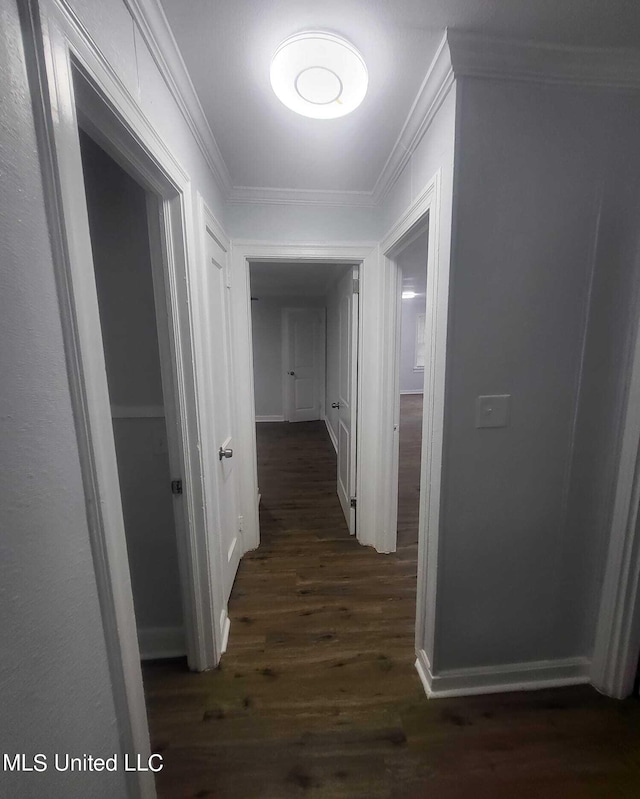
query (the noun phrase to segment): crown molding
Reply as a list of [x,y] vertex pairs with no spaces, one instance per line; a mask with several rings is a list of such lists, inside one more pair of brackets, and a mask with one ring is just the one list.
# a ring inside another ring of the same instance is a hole
[[485,37],[472,32],[447,29],[398,136],[373,189],[369,191],[343,191],[243,186],[234,186],[159,0],[124,0],[158,68],[183,115],[204,157],[229,203],[282,204],[373,207],[379,206],[398,179],[420,142],[457,77],[475,77],[588,87],[615,90],[640,90],[640,50],[615,48],[590,48]]
[[158,0],[124,0],[162,76],[191,131],[203,155],[226,196],[231,191],[232,183],[228,169],[216,142],[189,74],[164,12]]
[[448,31],[443,37],[397,139],[373,190],[373,200],[376,205],[380,203],[396,182],[421,140],[447,95],[455,79],[448,41]]
[[284,204],[374,207],[375,203],[372,192],[362,191],[328,190],[234,186],[228,194],[227,201],[231,203]]
[[640,90],[640,49],[582,47],[486,37],[474,33],[449,29],[447,35],[453,70],[456,77],[479,77],[553,84],[561,84],[619,90]]

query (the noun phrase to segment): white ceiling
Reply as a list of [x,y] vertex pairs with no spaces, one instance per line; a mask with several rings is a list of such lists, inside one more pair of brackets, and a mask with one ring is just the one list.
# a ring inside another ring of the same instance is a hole
[[260,298],[270,296],[309,297],[313,296],[320,297],[325,296],[331,286],[345,271],[351,267],[344,264],[308,262],[255,262],[250,264],[250,276],[251,296]]
[[[640,46],[640,1],[636,0],[194,0],[160,0],[166,14],[234,186],[335,191],[372,191],[405,121],[446,27],[470,30],[488,35],[580,45]],[[322,29],[336,32],[351,41],[361,51],[369,70],[369,92],[360,108],[348,116],[334,120],[305,119],[284,107],[273,94],[269,81],[270,56],[285,37],[305,29]]]

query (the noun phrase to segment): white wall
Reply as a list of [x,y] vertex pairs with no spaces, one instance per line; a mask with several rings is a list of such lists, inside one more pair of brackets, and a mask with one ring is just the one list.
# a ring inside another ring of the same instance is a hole
[[[622,385],[621,365],[608,360],[626,335],[632,254],[637,241],[637,203],[609,205],[634,172],[627,163],[610,185],[597,252],[594,304],[588,305],[600,182],[609,172],[609,154],[618,150],[621,165],[634,151],[637,119],[629,97],[503,81],[466,79],[459,86],[456,206],[445,430],[445,469],[439,561],[435,671],[589,656],[594,626],[594,596],[599,592],[602,548],[608,531],[602,521],[609,494],[602,490],[602,462],[615,440],[614,407]],[[509,428],[475,429],[474,402],[479,394],[509,393],[513,395]],[[606,429],[593,436],[593,419],[604,420]],[[609,331],[619,303],[625,311]],[[608,375],[614,377],[614,385],[599,393]],[[583,343],[589,333],[582,385]],[[592,504],[588,523],[584,515],[584,502]],[[581,461],[590,448],[587,466]],[[598,485],[598,496],[588,495]]]
[[228,206],[227,217],[228,234],[234,238],[285,243],[292,242],[337,244],[341,242],[364,242],[375,241],[380,238],[379,208],[296,204],[289,205],[253,203],[233,203]]
[[323,297],[262,296],[251,302],[253,347],[253,363],[256,419],[260,420],[283,421],[284,410],[283,375],[285,368],[282,359],[282,308],[301,308],[324,307],[325,301]]
[[417,295],[416,297],[402,300],[400,361],[399,380],[400,392],[421,392],[424,384],[424,369],[415,369],[417,320],[418,314],[425,314],[425,295]]
[[[86,509],[61,331],[61,323],[40,176],[29,89],[26,80],[21,33],[15,0],[3,0],[0,9],[0,82],[2,98],[2,136],[0,140],[0,221],[3,270],[0,316],[3,375],[0,400],[3,438],[0,581],[8,601],[1,603],[0,620],[3,633],[0,679],[4,699],[1,749],[5,752],[58,752],[107,754],[119,751],[119,739],[87,525]],[[222,194],[208,165],[129,12],[122,0],[72,0],[71,5],[115,72],[190,177],[193,206],[198,191],[224,225]],[[56,796],[125,796],[124,774],[59,773],[50,770],[41,775],[0,775],[3,794],[25,797]]]
[[640,275],[640,152],[633,137],[640,124],[640,111],[629,104],[621,106],[613,101],[605,114],[609,124],[606,166],[600,210],[580,389],[563,557],[564,590],[560,599],[564,606],[558,633],[569,646],[590,652],[593,645],[595,620],[600,600],[600,589],[607,549],[621,428],[623,420],[629,370],[629,346],[637,326],[638,285]]
[[121,417],[117,414],[150,407],[163,411],[163,396],[148,235],[145,192],[86,135],[81,136],[87,202],[111,405],[114,412],[113,424],[137,627],[144,645],[144,630],[162,628],[181,631],[183,623],[166,431],[164,417]]
[[[27,87],[20,26],[15,3],[5,0],[0,7],[0,84],[2,96],[2,134],[0,138],[0,360],[3,369],[0,390],[0,424],[2,447],[0,522],[0,583],[3,597],[0,607],[0,687],[3,699],[0,750],[6,753],[115,753],[120,748],[87,525],[87,516],[66,367],[58,304],[29,93]],[[123,773],[57,773],[51,769],[33,776],[0,772],[0,794],[30,799],[47,796],[111,798],[126,795]]]

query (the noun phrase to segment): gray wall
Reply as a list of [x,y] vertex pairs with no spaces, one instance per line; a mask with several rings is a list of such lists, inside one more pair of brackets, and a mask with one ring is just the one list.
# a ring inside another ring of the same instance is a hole
[[[0,93],[2,100],[2,134],[0,138],[0,231],[1,263],[0,322],[2,457],[0,519],[0,581],[5,599],[0,605],[0,626],[3,632],[0,677],[3,698],[1,748],[4,752],[118,753],[119,740],[92,559],[57,297],[21,36],[15,0],[2,0],[0,7]],[[194,206],[198,190],[222,223],[226,221],[221,192],[125,4],[119,0],[72,0],[72,6],[112,67],[190,177]],[[0,773],[0,794],[19,797],[66,796],[119,797],[125,795],[123,773],[47,773],[17,776]]]
[[[183,624],[172,496],[170,492],[170,471],[164,417],[118,418],[117,411],[152,406],[163,412],[163,398],[144,190],[132,179],[87,136],[81,138],[89,218],[111,405],[116,414],[113,423],[137,626],[140,631],[149,628],[181,628]],[[144,631],[140,643],[145,646]]]
[[[633,183],[633,203],[624,205],[633,167],[610,171],[610,154],[619,150],[622,164],[634,149],[638,121],[626,96],[469,78],[458,87],[459,102],[455,230],[449,340],[445,454],[435,661],[436,670],[505,664],[590,654],[607,528],[608,490],[606,474],[617,432],[614,419],[625,376],[612,357],[628,334],[631,277],[637,243],[637,188]],[[479,394],[512,394],[511,426],[503,429],[474,428],[474,400]],[[606,175],[607,186],[597,249],[593,299],[589,293],[597,227],[599,187]],[[593,421],[604,423],[594,435]],[[602,380],[611,384],[602,392]]]
[[[119,753],[119,742],[87,525],[85,501],[71,403],[31,107],[26,79],[21,34],[15,3],[5,0],[0,7],[0,86],[2,90],[2,132],[0,144],[0,356],[2,367],[0,406],[2,465],[0,472],[0,584],[3,590],[0,605],[0,684],[3,722],[0,726],[0,751],[8,753]],[[125,796],[124,774],[58,773],[51,771],[27,776],[0,772],[0,793],[4,796],[39,799],[43,796],[111,798]]]
[[400,372],[399,380],[400,392],[421,392],[424,384],[424,370],[415,370],[417,315],[425,313],[425,295],[419,295],[414,298],[402,300],[401,325]]
[[323,297],[261,296],[258,300],[251,303],[252,322],[255,407],[256,417],[274,417],[272,421],[282,421],[284,412],[283,381],[284,366],[282,360],[282,308],[324,307],[325,301]]
[[640,153],[630,136],[640,128],[640,113],[629,105],[625,108],[609,108],[606,112],[611,124],[606,155],[591,285],[591,297],[579,394],[563,560],[566,587],[562,595],[563,617],[557,633],[565,640],[590,652],[592,646],[608,539],[606,532],[610,524],[621,428],[624,417],[630,349],[637,323],[638,283],[640,274]]
[[422,391],[424,384],[424,370],[415,370],[416,346],[416,326],[417,316],[426,311],[426,290],[428,239],[427,233],[423,233],[399,254],[397,264],[402,276],[402,290],[410,290],[416,293],[415,297],[401,300],[401,330],[400,353],[399,384],[401,392],[409,392]]

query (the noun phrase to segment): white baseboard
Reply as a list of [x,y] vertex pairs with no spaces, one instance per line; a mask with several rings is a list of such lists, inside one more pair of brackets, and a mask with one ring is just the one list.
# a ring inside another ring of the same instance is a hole
[[402,390],[400,391],[400,395],[419,395],[423,394],[423,389],[417,389],[415,390]]
[[138,628],[138,640],[141,659],[146,660],[180,657],[186,655],[185,635],[182,627],[164,627],[152,628]]
[[255,417],[256,422],[284,422],[285,420],[283,415],[261,415]]
[[454,670],[445,670],[438,674],[433,674],[426,654],[423,649],[418,655],[415,665],[426,692],[429,698],[440,698],[504,692],[533,690],[589,683],[590,660],[586,658],[569,658]]
[[334,448],[337,454],[337,439],[329,422],[327,417],[324,415],[324,421],[330,438]]
[[227,649],[230,629],[230,620],[226,609],[224,609],[221,614],[221,639],[222,641],[220,655],[224,654]]

